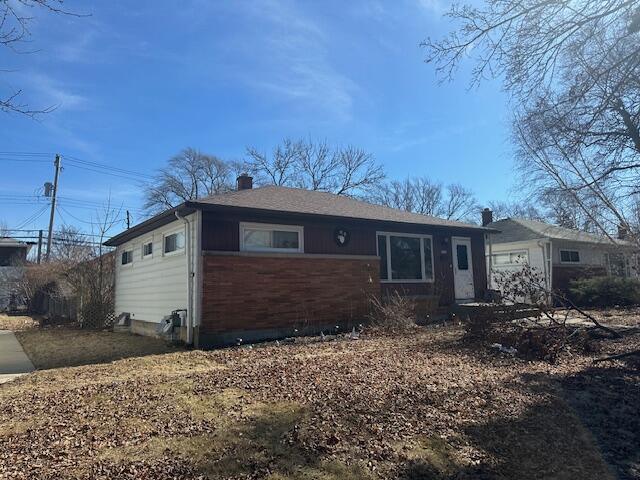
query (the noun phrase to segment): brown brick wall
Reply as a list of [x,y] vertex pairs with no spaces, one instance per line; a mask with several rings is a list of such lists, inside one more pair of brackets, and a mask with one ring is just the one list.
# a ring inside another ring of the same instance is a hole
[[304,256],[220,255],[203,255],[203,280],[201,333],[212,334],[232,331],[301,328],[357,321],[367,315],[369,296],[380,294],[379,265],[376,259],[321,257]]

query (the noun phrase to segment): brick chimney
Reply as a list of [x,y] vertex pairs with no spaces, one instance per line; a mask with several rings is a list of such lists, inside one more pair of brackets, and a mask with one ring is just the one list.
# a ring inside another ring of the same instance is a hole
[[481,213],[482,217],[482,226],[486,226],[491,223],[493,222],[493,213],[491,209],[489,208],[484,208]]
[[252,189],[253,185],[253,178],[246,173],[242,173],[241,175],[237,177],[237,188],[238,192],[239,190]]

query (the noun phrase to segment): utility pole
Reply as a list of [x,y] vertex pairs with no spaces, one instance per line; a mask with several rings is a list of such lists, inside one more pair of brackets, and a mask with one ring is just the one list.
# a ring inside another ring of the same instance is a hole
[[42,245],[43,241],[43,231],[39,230],[38,242],[37,253],[37,264],[40,264],[41,262]]
[[127,209],[126,211],[126,222],[127,230],[130,229],[130,213]]
[[53,227],[55,211],[56,203],[56,199],[61,160],[59,154],[56,154],[55,159],[55,172],[53,188],[51,204],[51,208],[49,224],[48,230],[47,245],[47,249],[46,253],[45,260],[48,261],[50,257],[52,241]]

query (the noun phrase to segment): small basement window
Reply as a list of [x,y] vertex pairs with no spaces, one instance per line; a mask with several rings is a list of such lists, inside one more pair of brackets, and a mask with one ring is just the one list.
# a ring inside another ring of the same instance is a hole
[[579,263],[580,261],[579,251],[571,250],[560,250],[560,257],[561,263]]
[[177,232],[172,234],[164,236],[164,253],[166,254],[179,251],[184,249],[185,245],[185,236],[184,232]]
[[151,240],[150,242],[144,243],[142,247],[142,254],[143,258],[147,258],[152,256],[153,252],[153,243]]
[[133,262],[133,250],[126,250],[128,251],[123,251],[121,257],[121,265],[125,265],[130,264]]
[[240,226],[240,246],[242,251],[266,251],[289,252],[303,252],[303,227],[299,226],[241,223]]

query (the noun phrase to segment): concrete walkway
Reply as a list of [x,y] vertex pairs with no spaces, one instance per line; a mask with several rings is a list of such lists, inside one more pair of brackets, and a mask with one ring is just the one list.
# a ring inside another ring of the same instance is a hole
[[16,338],[13,332],[6,330],[0,330],[0,384],[10,381],[17,377],[33,371],[34,367],[32,363],[23,350],[21,345]]

